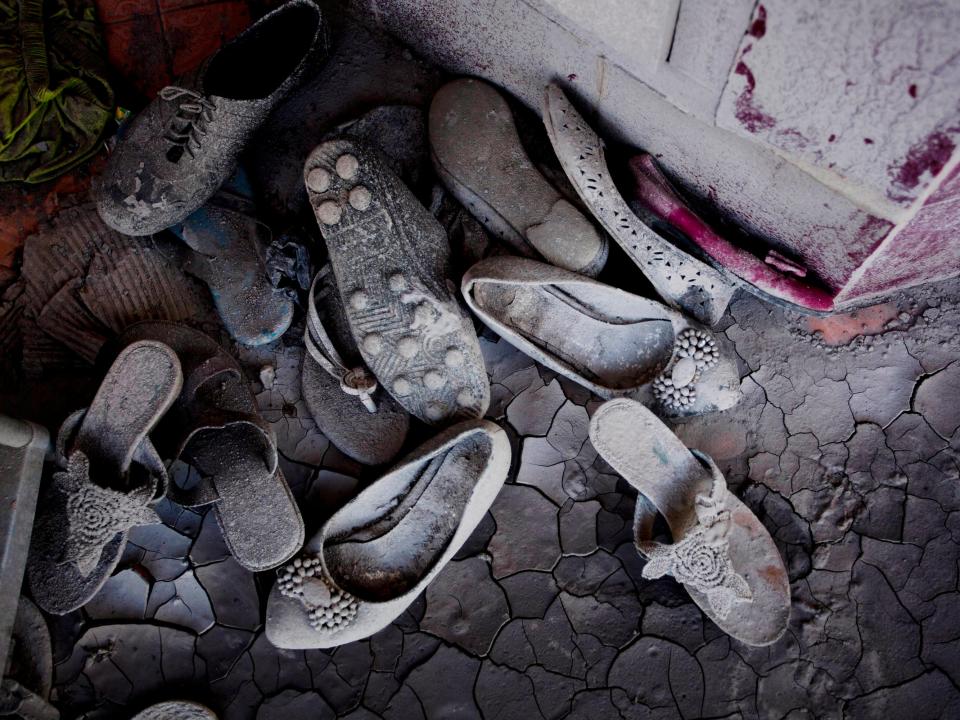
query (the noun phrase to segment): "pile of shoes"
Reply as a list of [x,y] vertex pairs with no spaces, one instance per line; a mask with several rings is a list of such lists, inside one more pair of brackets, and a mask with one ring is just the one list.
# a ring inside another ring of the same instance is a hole
[[[474,319],[519,350],[602,398],[589,427],[595,449],[638,492],[634,530],[648,579],[671,574],[721,629],[748,645],[769,645],[783,634],[790,613],[790,591],[786,568],[771,537],[754,514],[730,492],[713,459],[687,448],[661,420],[721,411],[739,402],[739,371],[730,343],[713,331],[737,286],[728,277],[666,241],[633,213],[610,178],[601,141],[557,86],[546,87],[542,122],[576,196],[567,196],[544,177],[523,149],[508,100],[482,80],[458,79],[438,90],[429,111],[429,145],[436,173],[453,196],[509,250],[480,261],[456,277],[447,232],[379,152],[352,136],[327,136],[303,161],[303,184],[322,242],[310,250],[323,258],[304,301],[302,394],[319,428],[342,452],[363,464],[382,467],[406,447],[409,429],[420,427],[431,436],[366,487],[305,540],[305,523],[278,464],[277,444],[235,359],[210,337],[178,323],[149,321],[130,326],[102,351],[112,362],[92,403],[70,416],[57,433],[57,470],[43,492],[27,574],[34,599],[48,612],[65,613],[88,602],[115,569],[131,526],[159,521],[153,509],[163,497],[187,507],[211,505],[235,560],[251,571],[278,570],[266,607],[266,635],[281,648],[327,648],[367,637],[394,621],[458,552],[492,504],[510,471],[512,450],[505,430],[486,419],[491,389]],[[164,90],[124,131],[96,188],[97,208],[107,225],[130,236],[171,229],[192,249],[227,331],[241,344],[269,344],[288,331],[295,309],[268,279],[259,224],[235,183],[237,159],[271,111],[325,53],[325,24],[312,0],[289,0],[217,52],[196,75]],[[660,298],[639,296],[596,279],[614,251],[634,262]],[[168,477],[169,464],[180,458],[198,472],[189,484]],[[673,542],[657,543],[654,523],[665,520]]]

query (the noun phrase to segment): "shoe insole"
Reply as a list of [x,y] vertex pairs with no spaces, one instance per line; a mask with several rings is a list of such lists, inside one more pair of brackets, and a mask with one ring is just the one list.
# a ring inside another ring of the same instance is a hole
[[203,477],[213,483],[219,498],[214,507],[226,544],[239,563],[248,569],[259,570],[274,567],[288,558],[302,543],[304,530],[301,517],[279,470],[271,473],[264,459],[264,440],[261,430],[249,424],[239,423],[222,428],[201,430],[192,437],[183,453]]
[[91,463],[91,473],[106,480],[113,478],[119,480],[129,468],[135,452],[140,443],[174,401],[181,388],[182,378],[179,360],[171,349],[158,342],[144,341],[131,344],[119,354],[103,380],[80,425],[74,447],[85,453]]
[[485,435],[471,435],[442,454],[399,471],[409,476],[408,488],[396,498],[396,504],[372,522],[341,536],[327,539],[324,548],[326,564],[338,585],[360,597],[377,601],[386,601],[409,592],[434,566],[448,546],[461,522],[464,510],[473,493],[475,483],[492,451],[490,440]]
[[541,285],[511,284],[483,281],[474,286],[474,297],[478,306],[548,354],[555,356],[583,376],[611,389],[631,389],[650,382],[665,366],[671,357],[674,335],[670,320],[655,310],[641,314],[624,305],[622,299],[586,285]]
[[602,251],[603,241],[593,225],[552,186],[535,167],[525,152],[518,135],[510,107],[498,91],[487,83],[472,78],[450,83],[439,90],[431,104],[429,126],[431,149],[440,171],[454,186],[454,191],[484,225],[501,236],[500,227],[505,224],[518,236],[504,238],[515,243],[518,239],[525,242],[550,262],[575,270],[589,267]]

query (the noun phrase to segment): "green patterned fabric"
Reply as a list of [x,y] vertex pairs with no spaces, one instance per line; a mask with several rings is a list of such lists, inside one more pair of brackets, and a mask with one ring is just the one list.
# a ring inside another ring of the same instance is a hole
[[113,92],[106,78],[106,64],[92,4],[85,0],[0,0],[0,164],[0,181],[43,182],[59,175],[87,159],[98,150],[100,137],[113,111]]

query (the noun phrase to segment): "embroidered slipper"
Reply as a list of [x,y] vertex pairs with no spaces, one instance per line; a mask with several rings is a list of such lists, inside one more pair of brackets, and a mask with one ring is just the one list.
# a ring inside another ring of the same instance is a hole
[[146,341],[132,344],[116,357],[89,407],[75,412],[64,421],[57,438],[58,471],[42,492],[28,563],[28,581],[34,599],[44,611],[62,615],[84,605],[110,577],[120,558],[131,527],[160,522],[150,505],[161,496],[167,485],[166,469],[147,436],[172,404],[182,386],[181,366],[174,351],[160,342]]
[[409,413],[432,425],[483,415],[489,405],[489,383],[473,324],[460,309],[449,274],[449,246],[447,236],[435,218],[421,205],[380,156],[351,139],[328,140],[315,148],[305,163],[304,175],[308,196],[326,244],[351,331],[357,341],[361,357],[383,386]]
[[370,465],[378,465],[390,461],[401,449],[409,428],[409,416],[390,395],[380,388],[372,373],[365,366],[348,327],[345,313],[330,268],[327,264],[317,273],[309,292],[304,342],[306,351],[303,361],[301,380],[302,395],[319,429],[339,449],[359,462]]
[[434,96],[429,113],[429,136],[432,156],[438,175],[456,198],[462,203],[494,234],[523,255],[544,259],[551,264],[591,276],[598,275],[606,262],[609,250],[608,241],[591,220],[564,198],[537,170],[526,154],[519,138],[512,113],[506,101],[494,87],[478,79],[459,79],[445,85]]
[[273,286],[268,274],[263,247],[270,238],[269,229],[254,218],[252,202],[223,188],[211,201],[188,217],[183,223],[170,229],[193,251],[184,269],[204,282],[209,288],[219,316],[231,337],[243,345],[256,346],[276,341],[288,328],[293,316],[293,299]]
[[266,634],[272,645],[288,649],[329,648],[371,636],[398,617],[456,554],[491,506],[509,471],[511,451],[506,432],[487,420],[469,420],[453,426],[423,445],[330,518],[294,561],[278,572],[278,579],[271,592],[267,604]]
[[131,720],[217,720],[217,715],[207,707],[197,703],[186,701],[168,701],[153,705],[136,714]]
[[684,233],[705,255],[708,261],[722,272],[730,273],[749,291],[762,299],[784,305],[803,312],[827,313],[833,309],[834,296],[827,288],[812,281],[805,268],[772,249],[762,259],[724,239],[716,233],[682,201],[653,158],[647,154],[641,154],[629,160],[629,168],[633,174],[636,197],[647,209],[665,222]]
[[203,479],[195,486],[186,490],[171,482],[166,497],[186,507],[212,505],[226,544],[238,563],[253,572],[267,570],[285,562],[302,546],[305,531],[303,520],[278,464],[276,441],[272,429],[260,415],[255,400],[238,364],[221,346],[204,333],[170,322],[146,321],[131,326],[120,336],[119,345],[144,339],[156,339],[168,345],[179,356],[184,375],[183,388],[170,411],[159,426],[156,437],[165,457],[172,459],[182,457],[198,471]]
[[739,402],[739,376],[734,354],[729,344],[699,324],[653,300],[637,296],[577,274],[525,258],[502,256],[479,261],[464,276],[461,287],[467,303],[485,324],[527,355],[605,398],[627,395],[675,416],[695,415],[726,409]]
[[543,120],[555,151],[568,178],[588,208],[646,276],[666,303],[687,313],[708,326],[714,326],[722,316],[736,288],[735,284],[710,266],[683,252],[649,228],[631,211],[612,181],[605,159],[603,142],[574,108],[558,85],[547,85],[544,99]]
[[[695,602],[724,632],[748,645],[765,646],[777,641],[786,629],[790,612],[790,586],[784,563],[771,536],[752,511],[727,489],[726,481],[711,458],[687,447],[654,414],[638,403],[623,397],[604,403],[592,416],[588,434],[596,451],[639,492],[635,523],[637,549],[649,559],[642,576],[651,580],[670,574],[685,586]],[[658,512],[667,520],[674,543],[662,544],[652,540],[652,524]]]

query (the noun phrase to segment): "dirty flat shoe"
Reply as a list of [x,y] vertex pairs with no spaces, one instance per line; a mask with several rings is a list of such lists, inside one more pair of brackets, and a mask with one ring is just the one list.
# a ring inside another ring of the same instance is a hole
[[302,395],[320,431],[342,452],[363,464],[378,465],[391,461],[401,449],[409,428],[409,416],[397,402],[380,387],[375,377],[364,364],[347,324],[346,316],[328,264],[316,276],[308,296],[307,320],[304,335],[305,350],[301,378]]
[[613,183],[606,162],[603,143],[569,101],[557,85],[552,84],[546,87],[543,109],[543,120],[557,156],[568,178],[587,207],[646,276],[666,303],[689,314],[700,322],[713,327],[721,318],[737,286],[724,275],[700,260],[689,255],[658,235],[633,213]]
[[275,435],[259,413],[255,400],[239,366],[213,339],[201,332],[174,323],[147,321],[130,326],[119,338],[119,345],[144,339],[157,339],[171,347],[180,359],[184,376],[183,388],[170,411],[158,428],[156,439],[164,456],[170,459],[183,458],[202,476],[198,484],[186,489],[173,482],[168,484],[166,497],[186,507],[210,505],[221,528],[225,543],[239,564],[254,572],[270,569],[285,562],[302,546],[305,532],[303,520],[279,466]]
[[[599,407],[590,421],[589,436],[596,451],[639,492],[635,522],[636,543],[639,551],[649,559],[642,575],[650,580],[669,575],[684,585],[700,609],[726,633],[747,645],[762,646],[773,643],[784,634],[790,615],[790,586],[785,566],[772,537],[753,512],[728,490],[724,477],[710,457],[686,447],[675,434],[642,404],[620,397]],[[664,517],[672,534],[673,544],[654,542],[652,535],[653,520],[658,513]]]
[[695,415],[726,409],[740,401],[739,378],[734,353],[727,343],[699,324],[653,300],[647,299],[568,271],[525,258],[501,256],[480,261],[463,276],[462,291],[468,305],[488,327],[535,360],[572,379],[603,398],[628,395],[673,416]]
[[184,269],[201,280],[209,287],[217,312],[230,336],[242,345],[257,346],[273,342],[287,330],[293,317],[293,299],[272,285],[263,252],[264,240],[269,240],[269,230],[254,218],[252,205],[243,198],[221,189],[212,200],[173,228],[173,232],[193,251]]
[[131,343],[114,361],[89,407],[72,414],[62,425],[57,437],[58,470],[42,493],[28,563],[28,582],[36,604],[49,613],[64,614],[85,604],[109,578],[120,558],[131,527],[160,522],[150,505],[161,496],[167,485],[166,470],[148,436],[179,394],[182,383],[181,365],[172,349],[157,341]]
[[305,163],[304,178],[308,196],[329,254],[330,262],[351,329],[364,362],[384,387],[409,413],[430,424],[446,424],[459,419],[483,416],[489,404],[489,383],[472,321],[461,311],[450,276],[448,239],[443,229],[385,163],[383,157],[352,140],[343,138],[324,142],[313,151]]
[[511,448],[505,432],[495,424],[484,420],[470,420],[453,426],[427,442],[330,518],[294,561],[278,572],[278,579],[270,593],[267,607],[266,636],[276,647],[293,649],[334,647],[372,635],[397,618],[416,598],[461,548],[492,504],[504,482],[510,466]]
[[151,706],[136,714],[131,720],[217,720],[216,714],[208,708],[200,704],[188,701],[166,701]]
[[763,259],[721,237],[682,201],[651,155],[643,154],[631,158],[628,165],[633,177],[636,197],[642,205],[662,220],[680,231],[704,253],[707,259],[721,271],[732,275],[744,288],[762,299],[791,307],[802,312],[826,313],[833,309],[834,297],[832,292],[812,278],[805,267],[771,249]]
[[588,218],[563,197],[537,170],[523,150],[508,103],[493,86],[476,79],[460,79],[444,85],[434,96],[429,113],[429,137],[432,156],[437,173],[456,198],[462,203],[494,234],[523,255],[543,259],[554,265],[591,276],[598,274],[606,262],[609,249],[607,239]]
[[181,221],[201,207],[233,172],[241,151],[275,106],[299,82],[306,69],[326,51],[325,28],[319,9],[311,0],[291,0],[266,15],[211,56],[195,74],[181,80],[179,85],[165,87],[125,130],[94,189],[98,212],[109,226],[130,236],[156,233]]

